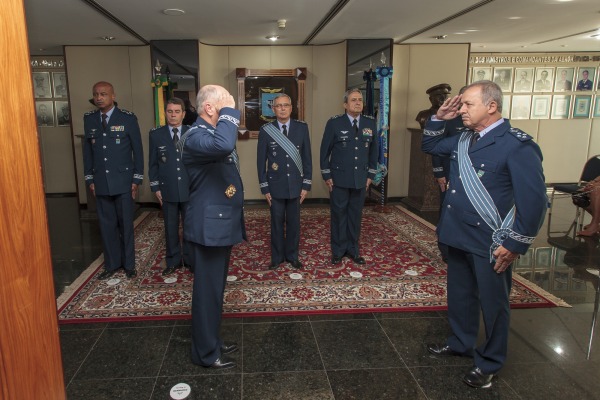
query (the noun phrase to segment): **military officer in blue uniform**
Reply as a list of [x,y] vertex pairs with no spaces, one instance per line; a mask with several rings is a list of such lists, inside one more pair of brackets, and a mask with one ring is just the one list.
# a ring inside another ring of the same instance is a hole
[[289,262],[294,269],[301,269],[302,265],[298,255],[300,236],[300,206],[311,189],[312,179],[312,164],[310,138],[307,123],[291,119],[292,105],[291,98],[285,94],[281,94],[273,99],[273,107],[277,120],[262,126],[259,132],[257,148],[257,169],[260,188],[270,207],[271,221],[271,261],[268,267],[271,271],[275,269],[285,260]]
[[589,79],[588,80],[589,75],[589,71],[587,70],[583,70],[582,73],[582,79],[578,81],[576,89],[578,91],[588,91],[593,89],[593,81]]
[[320,149],[320,165],[322,177],[325,181],[330,192],[332,264],[339,264],[344,256],[348,257],[358,264],[365,264],[365,259],[359,254],[359,241],[362,212],[366,191],[377,171],[378,147],[376,122],[372,117],[361,115],[363,108],[363,98],[359,89],[349,89],[344,96],[344,107],[347,113],[333,117],[327,122]]
[[133,113],[116,107],[114,103],[115,97],[113,86],[107,82],[97,82],[93,88],[93,99],[98,110],[84,114],[84,132],[83,155],[85,181],[91,192],[95,195],[104,253],[105,269],[97,278],[106,279],[112,276],[118,268],[123,267],[128,278],[136,277],[133,227],[134,203],[138,188],[143,179],[143,151],[139,126],[137,119]]
[[235,108],[233,97],[222,86],[208,85],[201,88],[197,97],[197,106],[199,117],[196,122],[183,136],[178,144],[188,173],[190,185],[190,197],[184,223],[184,237],[191,245],[194,268],[194,281],[192,303],[192,362],[205,367],[220,369],[236,367],[234,363],[223,356],[238,350],[237,344],[225,344],[219,335],[224,292],[232,247],[246,238],[243,217],[243,189],[235,147],[238,133],[240,111]]
[[164,277],[170,274],[183,265],[191,266],[188,246],[186,241],[180,244],[179,227],[180,216],[184,221],[189,197],[189,183],[187,173],[176,145],[180,138],[190,128],[182,123],[185,113],[183,100],[176,98],[168,100],[165,112],[168,125],[151,130],[149,136],[149,170],[150,186],[162,206],[165,228],[166,252],[166,267],[163,272]]
[[[489,81],[479,81],[468,86],[463,94],[447,99],[426,125],[421,148],[427,153],[450,157],[450,173],[449,184],[438,229],[439,241],[449,246],[447,286],[448,294],[448,315],[452,333],[445,343],[428,345],[428,352],[441,356],[454,356],[459,355],[473,357],[473,366],[463,377],[463,381],[470,386],[479,388],[491,386],[493,377],[503,366],[506,358],[509,327],[509,296],[512,280],[511,264],[521,254],[525,254],[538,232],[546,213],[547,201],[540,148],[528,134],[510,126],[509,122],[501,117],[503,94],[498,85]],[[466,128],[461,135],[443,138],[444,124],[460,114]],[[486,330],[484,342],[476,346],[481,309]]]

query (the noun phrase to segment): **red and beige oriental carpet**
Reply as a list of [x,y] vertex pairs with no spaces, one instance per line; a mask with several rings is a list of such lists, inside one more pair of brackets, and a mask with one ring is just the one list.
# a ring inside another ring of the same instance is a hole
[[[331,313],[429,311],[446,309],[446,265],[440,260],[433,226],[400,207],[390,207],[390,213],[379,213],[367,206],[364,211],[361,236],[361,254],[367,261],[366,266],[357,265],[345,258],[341,265],[330,265],[329,224],[329,207],[304,207],[301,216],[301,233],[300,258],[304,265],[303,270],[294,270],[286,263],[274,272],[266,268],[270,260],[270,226],[268,209],[250,209],[245,212],[248,241],[234,247],[225,295],[224,315],[233,317]],[[103,257],[98,258],[57,300],[59,319],[61,323],[190,318],[193,275],[182,268],[168,277],[163,277],[165,251],[163,222],[160,211],[145,212],[136,221],[135,236],[137,277],[131,280],[126,279],[122,270],[107,281],[98,281],[97,276],[103,269]],[[549,307],[564,305],[562,301],[514,273],[511,307]]]

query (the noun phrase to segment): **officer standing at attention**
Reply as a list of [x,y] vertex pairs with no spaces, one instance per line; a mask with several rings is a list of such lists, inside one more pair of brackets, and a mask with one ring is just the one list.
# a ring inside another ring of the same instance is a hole
[[232,247],[246,238],[243,215],[243,187],[239,169],[239,160],[235,149],[238,132],[240,113],[235,107],[234,99],[224,87],[213,85],[202,86],[197,96],[198,121],[186,132],[178,144],[190,179],[190,198],[184,224],[184,237],[189,243],[193,254],[194,278],[192,301],[192,363],[208,368],[223,369],[236,367],[234,362],[226,360],[223,356],[238,350],[237,344],[225,344],[220,337],[220,329],[224,292]]
[[96,198],[97,210],[104,252],[105,269],[97,278],[102,280],[111,277],[120,267],[124,267],[127,278],[136,277],[135,262],[133,218],[134,214],[134,200],[143,178],[143,151],[139,126],[137,119],[133,113],[117,108],[114,103],[115,97],[113,86],[107,82],[98,82],[93,87],[93,100],[98,110],[84,114],[84,135],[83,154],[85,182]]
[[372,117],[361,115],[363,108],[363,98],[359,89],[349,89],[344,96],[344,107],[347,113],[333,117],[327,122],[321,144],[320,153],[320,162],[321,174],[330,191],[332,265],[339,264],[344,256],[348,257],[358,264],[365,264],[365,260],[359,253],[359,241],[362,213],[366,191],[377,171],[378,147],[376,123]]
[[[450,157],[450,180],[438,229],[439,242],[448,245],[448,270],[447,275],[448,317],[453,334],[442,344],[428,344],[428,352],[440,356],[462,356],[473,357],[473,365],[462,378],[463,382],[475,388],[490,388],[494,376],[502,367],[506,361],[510,318],[509,297],[512,281],[512,264],[519,254],[525,254],[538,233],[546,212],[547,202],[540,148],[529,135],[511,125],[501,116],[503,95],[498,85],[489,81],[479,81],[468,86],[463,94],[447,100],[429,120],[423,133],[422,150],[427,153]],[[453,119],[460,114],[466,129],[458,136],[443,138],[444,124]],[[485,340],[477,347],[480,313],[482,313],[485,327]]]
[[281,94],[273,99],[273,107],[277,120],[262,126],[259,132],[257,148],[257,162],[258,178],[261,191],[265,196],[270,207],[271,221],[271,262],[267,268],[274,270],[285,260],[289,262],[294,269],[301,269],[302,265],[298,256],[300,237],[300,205],[311,188],[312,180],[312,164],[311,149],[308,126],[305,122],[291,119],[292,105],[291,98],[285,94]]
[[167,125],[150,130],[149,138],[149,174],[151,191],[155,194],[162,208],[165,227],[166,251],[166,267],[163,272],[163,276],[171,274],[183,264],[190,268],[189,253],[187,242],[180,243],[179,231],[180,219],[185,220],[185,215],[189,198],[189,180],[179,152],[176,146],[183,134],[190,128],[186,125],[181,125],[185,115],[183,99],[173,98],[167,101],[166,112]]

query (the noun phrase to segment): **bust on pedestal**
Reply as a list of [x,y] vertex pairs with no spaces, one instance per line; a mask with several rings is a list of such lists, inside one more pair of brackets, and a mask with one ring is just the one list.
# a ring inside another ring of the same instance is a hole
[[416,117],[416,121],[419,122],[421,129],[410,129],[411,135],[410,169],[408,197],[402,200],[406,204],[419,211],[438,211],[440,202],[438,186],[432,174],[432,169],[431,156],[426,154],[421,151],[422,131],[427,120],[434,115],[449,95],[451,88],[450,84],[442,83],[429,88],[425,91],[429,96],[431,107],[419,112]]

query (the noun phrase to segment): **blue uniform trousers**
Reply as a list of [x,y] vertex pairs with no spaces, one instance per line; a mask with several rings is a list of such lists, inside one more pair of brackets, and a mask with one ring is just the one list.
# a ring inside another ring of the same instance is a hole
[[359,189],[349,188],[342,188],[335,185],[335,180],[333,189],[330,195],[331,223],[331,243],[332,255],[336,257],[342,257],[346,252],[354,257],[359,256],[359,239],[361,227],[362,212],[366,191],[366,186]]
[[286,261],[297,261],[300,238],[300,197],[291,199],[281,199],[271,198],[271,205],[270,209],[271,219],[271,261],[276,264]]
[[130,271],[135,268],[134,230],[133,227],[134,203],[130,191],[119,195],[96,195],[97,211],[103,245],[103,250],[105,262],[105,270],[112,271],[122,267]]
[[183,248],[183,261],[187,264],[191,265],[189,254],[189,244],[184,239],[180,240],[179,229],[181,215],[181,221],[185,221],[185,215],[188,202],[171,202],[163,201],[162,208],[165,227],[166,251],[166,267],[177,267],[182,265],[182,246]]
[[[453,334],[448,338],[447,343],[452,350],[467,355],[473,355],[475,365],[481,369],[483,373],[488,374],[494,373],[501,369],[506,359],[510,318],[509,297],[512,281],[512,267],[499,275],[495,272],[489,258],[477,255],[449,246],[447,286],[448,294],[448,315]],[[481,309],[485,328],[485,340],[480,346],[476,347]]]
[[222,356],[220,349],[223,343],[220,337],[220,329],[222,313],[223,297],[229,265],[232,246],[211,247],[191,242],[190,246],[193,252],[194,266],[194,276],[192,306],[192,362],[200,365],[209,366]]

